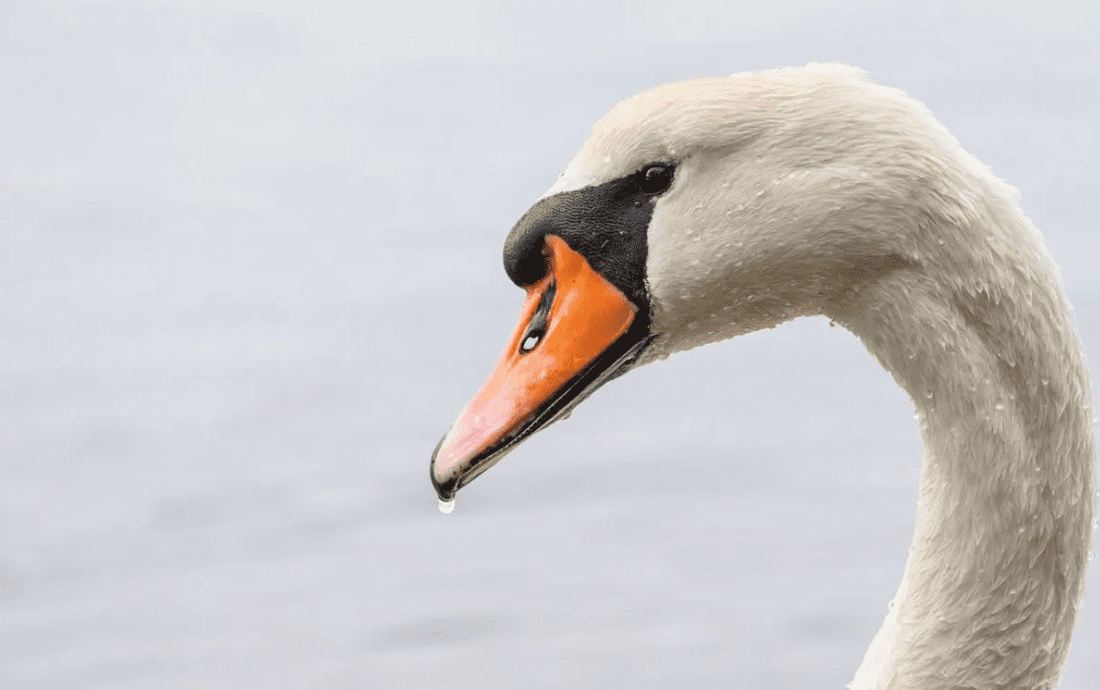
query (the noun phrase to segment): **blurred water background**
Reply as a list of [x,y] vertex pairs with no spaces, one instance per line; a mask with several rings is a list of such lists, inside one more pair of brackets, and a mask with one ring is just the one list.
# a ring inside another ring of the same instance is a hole
[[[851,679],[900,579],[913,526],[921,448],[910,402],[849,333],[814,318],[685,354],[619,379],[460,494],[455,514],[440,515],[426,474],[431,450],[495,362],[523,298],[503,273],[499,250],[512,223],[550,186],[598,117],[617,101],[655,83],[817,61],[850,63],[925,103],[967,149],[1015,187],[1063,270],[1090,362],[1100,362],[1100,237],[1097,228],[1100,13],[1085,3],[637,2],[631,4],[467,2],[307,3],[196,0],[7,2],[0,20],[0,687],[30,690],[325,688],[842,688]],[[1063,690],[1100,688],[1100,568],[1095,564]]]

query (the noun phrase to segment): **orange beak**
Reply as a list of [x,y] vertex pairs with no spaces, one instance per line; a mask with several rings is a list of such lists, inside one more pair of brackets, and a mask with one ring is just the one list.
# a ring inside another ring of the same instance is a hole
[[609,349],[629,330],[639,308],[618,289],[590,267],[588,261],[558,236],[546,235],[543,252],[550,267],[545,277],[525,289],[528,295],[518,324],[494,371],[434,451],[430,469],[433,484],[441,499],[451,499],[458,489],[501,459],[508,451],[533,432],[562,417],[593,390],[613,376],[615,370],[634,350],[619,352],[620,348]]

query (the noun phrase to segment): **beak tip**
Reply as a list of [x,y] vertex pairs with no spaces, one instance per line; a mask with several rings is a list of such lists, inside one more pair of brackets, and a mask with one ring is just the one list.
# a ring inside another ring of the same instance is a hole
[[452,476],[446,477],[438,477],[437,472],[436,459],[443,444],[447,437],[445,435],[436,446],[432,453],[429,471],[431,483],[441,501],[448,501],[452,500],[457,492],[458,477],[457,473],[446,473]]

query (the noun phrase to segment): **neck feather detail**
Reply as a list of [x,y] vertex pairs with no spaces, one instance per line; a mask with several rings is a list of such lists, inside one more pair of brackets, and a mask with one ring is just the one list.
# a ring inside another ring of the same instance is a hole
[[[1086,367],[1056,271],[1020,214],[1000,229],[1018,240],[1010,252],[984,252],[985,270],[966,278],[946,279],[917,270],[893,272],[882,280],[853,288],[825,311],[855,333],[911,397],[917,410],[924,444],[924,460],[914,539],[902,584],[887,616],[851,686],[853,690],[933,690],[941,688],[1053,688],[1064,666],[1083,588],[1093,525],[1094,461],[1093,423]],[[994,241],[1001,232],[992,232],[978,241]]]

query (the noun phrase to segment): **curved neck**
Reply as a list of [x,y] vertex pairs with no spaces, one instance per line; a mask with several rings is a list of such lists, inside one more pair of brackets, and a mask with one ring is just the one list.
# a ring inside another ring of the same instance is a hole
[[843,294],[825,312],[855,333],[909,394],[917,408],[924,444],[924,461],[914,540],[900,589],[851,686],[852,690],[929,690],[966,687],[1053,688],[1065,661],[1084,581],[1093,524],[1094,454],[1087,372],[1055,270],[1037,243],[1038,261],[1024,261],[1023,253],[995,256],[980,278],[935,279],[923,269],[895,272]]

